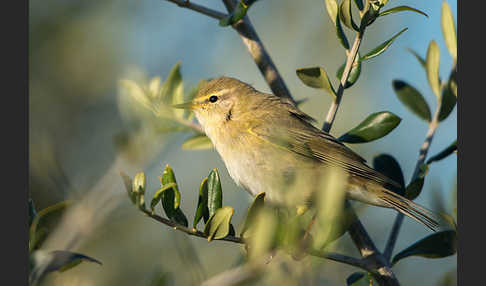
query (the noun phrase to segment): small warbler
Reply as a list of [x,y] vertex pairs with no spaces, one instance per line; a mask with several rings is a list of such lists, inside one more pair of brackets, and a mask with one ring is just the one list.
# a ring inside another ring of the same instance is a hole
[[318,178],[331,168],[337,168],[347,175],[345,183],[346,197],[369,204],[394,209],[422,223],[434,231],[439,227],[438,216],[434,213],[399,195],[392,191],[403,187],[365,164],[365,160],[329,134],[320,130],[312,125],[313,119],[301,111],[288,99],[257,91],[250,85],[230,77],[220,77],[210,81],[202,87],[192,101],[174,106],[178,108],[191,109],[223,160],[233,180],[253,195],[264,192],[269,201],[277,203],[285,203],[285,191],[289,185],[298,184],[299,197],[303,200],[311,200],[313,194],[319,190]]

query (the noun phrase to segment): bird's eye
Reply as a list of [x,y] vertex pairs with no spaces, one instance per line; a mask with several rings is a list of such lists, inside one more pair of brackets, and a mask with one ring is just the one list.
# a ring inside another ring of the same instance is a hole
[[213,96],[209,97],[209,101],[212,103],[216,102],[218,99],[219,98],[215,95],[211,95]]

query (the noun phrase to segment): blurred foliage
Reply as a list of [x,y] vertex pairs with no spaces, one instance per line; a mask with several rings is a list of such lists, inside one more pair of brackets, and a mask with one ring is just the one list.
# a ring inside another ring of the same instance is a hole
[[[125,28],[138,4],[128,4],[118,11],[113,11],[116,1],[51,1],[47,3],[31,1],[29,18],[29,95],[30,122],[29,168],[30,185],[29,216],[31,231],[29,239],[30,268],[36,279],[42,278],[46,272],[67,270],[83,261],[100,262],[76,251],[42,249],[42,243],[55,227],[69,202],[62,202],[68,193],[80,196],[102,176],[118,154],[136,164],[156,159],[153,150],[159,150],[174,133],[190,135],[181,145],[183,149],[201,150],[213,147],[189,111],[175,110],[169,106],[192,99],[205,80],[189,89],[184,83],[179,64],[174,65],[165,80],[158,76],[152,78],[139,71],[122,72],[128,51],[118,38],[129,31]],[[273,262],[259,268],[268,271],[264,277],[257,270],[248,283],[295,285],[299,284],[314,285],[331,278],[321,277],[323,264],[344,283],[344,276],[348,285],[371,285],[371,275],[351,267],[344,268],[306,255],[305,250],[311,248],[328,251],[339,249],[349,222],[344,208],[329,207],[342,204],[343,198],[324,191],[317,199],[319,214],[307,209],[277,209],[265,204],[264,193],[255,197],[242,223],[232,222],[239,214],[237,209],[223,204],[223,190],[217,169],[213,169],[191,196],[196,197],[195,212],[189,212],[188,200],[182,201],[183,195],[171,167],[167,165],[161,174],[159,187],[149,187],[153,180],[143,172],[138,172],[132,180],[126,173],[121,176],[130,200],[145,215],[165,222],[173,228],[185,232],[170,242],[176,244],[175,249],[157,235],[152,235],[162,250],[139,248],[142,231],[153,226],[138,220],[117,220],[127,241],[116,251],[120,256],[135,250],[137,262],[140,256],[145,260],[136,268],[127,263],[128,253],[114,271],[112,284],[117,284],[128,277],[146,277],[142,285],[176,285],[175,281],[189,281],[196,285],[208,278],[203,267],[212,276],[225,255],[214,243],[206,253],[201,242],[187,242],[185,233],[202,237],[209,241],[226,240],[246,243],[239,265],[253,264],[263,258]],[[446,46],[453,59],[452,71],[447,80],[440,80],[439,73],[441,55],[437,44],[431,41],[425,58],[412,51],[424,70],[439,107],[439,122],[445,120],[453,112],[457,96],[457,85],[455,69],[457,42],[454,21],[449,5],[445,1],[442,7],[441,27]],[[408,11],[428,16],[423,12],[410,6],[400,6],[384,9],[388,1],[326,0],[323,5],[330,17],[335,35],[347,54],[351,48],[347,36],[373,24],[380,17],[387,15],[386,21],[392,21],[394,13]],[[384,137],[397,127],[401,119],[390,111],[372,114],[339,139],[348,143],[364,143]],[[455,230],[430,235],[417,241],[394,256],[394,262],[412,256],[434,258],[450,256],[455,253]],[[399,100],[408,109],[429,124],[433,120],[426,94],[402,80],[395,80],[393,86]],[[296,69],[297,76],[306,86],[321,89],[335,97],[344,68],[344,63],[335,72],[338,81],[314,63],[311,68]],[[350,77],[343,88],[358,86],[358,78],[364,78],[365,64],[390,48],[408,28],[404,28],[385,41],[381,39],[363,56],[358,55],[353,64]],[[414,199],[420,194],[429,168],[457,151],[455,142],[423,163],[418,179],[407,186],[408,197]],[[383,154],[375,158],[373,166],[405,186],[400,164],[391,155]],[[238,1],[237,9],[219,23],[223,26],[231,25],[256,8],[249,9],[255,1]],[[174,264],[175,255],[189,267],[173,266],[191,274],[186,277],[163,268],[167,264]],[[340,174],[333,174],[334,178],[321,182],[326,189],[336,189]],[[90,162],[80,170],[66,164],[80,159]],[[444,277],[441,285],[455,285],[452,271]],[[112,254],[111,245],[99,244],[106,252]],[[83,267],[75,267],[64,275],[78,271],[83,275]],[[454,199],[451,206],[443,210],[456,212],[456,203]],[[314,216],[316,220],[311,233],[306,231]],[[157,256],[164,262],[162,266],[149,259]],[[94,143],[80,139],[80,133],[86,138],[97,138]],[[289,255],[275,255],[277,248]],[[150,195],[150,208],[144,199]],[[152,271],[144,269],[147,264],[153,267]],[[82,173],[76,182],[71,180]],[[198,253],[204,262],[200,265]],[[216,253],[222,259],[213,259]],[[178,175],[188,173],[182,169]],[[110,144],[100,144],[103,139]]]

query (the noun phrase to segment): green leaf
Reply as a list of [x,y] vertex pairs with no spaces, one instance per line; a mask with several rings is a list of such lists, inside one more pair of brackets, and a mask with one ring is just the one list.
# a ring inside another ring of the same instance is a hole
[[426,61],[426,67],[427,77],[430,85],[434,93],[439,100],[441,96],[440,91],[439,71],[440,61],[440,50],[436,42],[432,40],[429,45],[427,52]]
[[390,14],[399,12],[404,11],[410,11],[418,13],[427,17],[429,16],[425,13],[417,9],[407,6],[399,6],[380,12],[378,16],[384,16]]
[[424,69],[426,69],[426,64],[425,59],[421,57],[418,53],[411,49],[406,49],[411,53],[412,53],[419,62]]
[[398,188],[391,186],[389,186],[394,192],[398,194],[403,196],[405,192],[405,183],[403,174],[400,166],[397,160],[393,156],[386,154],[381,154],[373,159],[373,168],[377,171],[383,174],[394,181],[399,184],[403,188]]
[[457,152],[457,140],[453,140],[455,141],[446,148],[444,150],[433,156],[427,160],[427,164],[441,160],[445,158],[455,152]]
[[230,230],[230,225],[231,219],[234,213],[234,209],[230,206],[226,206],[217,209],[210,217],[205,227],[204,232],[207,236],[209,242],[215,239],[220,239],[225,237],[229,234]]
[[123,172],[120,172],[120,176],[121,176],[123,181],[128,195],[133,204],[136,204],[136,195],[133,191],[132,184],[133,184],[131,179],[128,175]]
[[196,212],[195,215],[193,222],[193,228],[197,229],[196,228],[197,225],[202,218],[204,219],[204,222],[207,222],[209,218],[208,199],[208,190],[207,179],[209,178],[205,177],[200,186],[199,194]]
[[67,251],[56,250],[49,253],[52,257],[51,263],[47,266],[48,272],[55,271],[63,272],[74,267],[84,261],[96,263],[102,266],[101,262],[91,257],[78,253]]
[[300,107],[300,105],[309,100],[307,99],[309,98],[302,98],[304,99],[296,100],[295,103],[297,107]]
[[132,192],[134,195],[136,199],[136,203],[138,208],[141,209],[145,209],[145,202],[144,197],[146,185],[146,178],[144,172],[140,172],[135,175],[135,176],[132,182]]
[[219,174],[217,170],[218,169],[213,169],[208,176],[207,184],[208,186],[208,204],[209,216],[212,216],[218,209],[222,207],[222,189]]
[[451,92],[457,97],[457,84],[456,75],[457,71],[455,68],[451,73],[449,77],[448,83],[448,87]]
[[181,196],[177,184],[176,180],[175,175],[171,167],[167,164],[162,175],[161,180],[162,189],[163,188],[169,185],[175,184],[176,185],[163,191],[161,197],[162,204],[164,211],[169,219],[181,225],[188,226],[188,221],[186,217],[182,211],[179,207],[180,206]]
[[30,226],[29,233],[29,252],[34,250],[40,246],[42,236],[46,237],[42,233],[46,234],[48,229],[53,229],[57,224],[61,218],[67,208],[73,204],[73,201],[67,200],[55,204],[43,209],[37,213]]
[[371,281],[372,281],[372,278],[370,274],[366,272],[355,272],[349,276],[346,280],[347,286],[368,286],[373,285]]
[[396,264],[400,260],[407,257],[414,256],[418,256],[428,258],[441,258],[456,254],[456,231],[452,230],[445,230],[447,231],[438,232],[428,236],[421,240],[413,244],[397,254],[392,261],[392,265]]
[[243,236],[244,234],[250,226],[250,225],[254,223],[255,218],[257,217],[258,213],[262,208],[264,205],[265,192],[263,192],[256,195],[253,202],[249,208],[247,214],[242,230],[240,235]]
[[325,0],[326,9],[330,17],[336,28],[336,34],[341,44],[344,48],[348,50],[350,48],[349,43],[343,30],[342,27],[340,19],[338,15],[339,14],[339,10],[338,5],[336,0]]
[[427,103],[421,93],[416,89],[407,83],[403,81],[399,80],[393,80],[392,84],[396,94],[399,100],[413,113],[418,116],[422,119],[429,122],[431,121],[431,112],[429,107]]
[[211,141],[206,135],[202,134],[197,134],[187,139],[182,145],[182,149],[187,150],[202,150],[215,148]]
[[161,200],[163,192],[167,190],[171,189],[178,186],[174,183],[169,183],[171,184],[168,184],[159,189],[154,195],[151,201],[150,207],[151,205],[152,215],[154,212],[154,210],[157,203]]
[[354,0],[354,2],[359,10],[362,11],[364,9],[364,5],[362,0]]
[[424,180],[426,175],[428,172],[429,166],[426,164],[422,164],[419,168],[419,172],[417,177],[406,187],[405,193],[405,197],[410,200],[413,200],[418,197],[422,190],[424,184]]
[[246,5],[243,1],[244,0],[240,0],[232,13],[228,16],[220,20],[219,23],[220,26],[224,27],[235,24],[239,21],[245,16],[250,5]]
[[352,17],[351,2],[351,0],[343,0],[343,1],[340,6],[339,13],[339,17],[340,19],[348,28],[356,31],[359,32],[359,28],[354,21]]
[[[360,75],[361,71],[361,64],[360,57],[359,53],[358,53],[353,64],[344,88],[348,88],[352,86],[358,79]],[[345,65],[347,63],[343,63],[337,71],[336,75],[337,79],[341,82],[341,79],[344,71]]]
[[443,36],[448,50],[452,57],[455,63],[457,57],[457,40],[456,31],[455,27],[454,20],[451,9],[448,3],[444,1],[442,5],[441,20],[441,24]]
[[439,114],[439,121],[442,121],[446,119],[450,114],[456,105],[457,97],[456,97],[451,89],[449,84],[448,84],[443,88],[442,93],[441,100],[442,100],[440,109]]
[[383,137],[389,133],[400,124],[401,118],[390,112],[384,111],[386,112],[380,112],[374,113],[370,115],[363,121],[357,126],[345,134],[341,136],[338,140],[342,142],[349,143],[360,143],[369,142]]
[[328,91],[331,95],[335,97],[336,93],[325,70],[319,67],[313,67],[309,68],[301,68],[296,70],[296,73],[300,80],[306,85],[310,87],[324,89]]
[[371,51],[360,59],[362,61],[370,59],[375,57],[379,55],[385,51],[393,42],[396,38],[408,29],[409,28],[405,28],[403,29],[388,40],[384,42]]

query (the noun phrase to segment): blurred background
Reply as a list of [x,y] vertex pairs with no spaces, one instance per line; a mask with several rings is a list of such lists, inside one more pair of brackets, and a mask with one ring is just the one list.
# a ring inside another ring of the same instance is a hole
[[[184,235],[145,217],[129,203],[119,172],[124,172],[133,177],[137,171],[147,172],[149,198],[160,184],[158,177],[167,163],[174,169],[182,192],[182,207],[191,222],[197,202],[199,184],[212,168],[219,168],[224,191],[223,204],[235,207],[234,226],[240,226],[252,198],[231,180],[220,158],[214,150],[185,151],[179,146],[191,135],[187,133],[159,134],[147,132],[130,137],[141,123],[134,122],[119,95],[121,79],[159,76],[165,81],[171,68],[179,61],[186,92],[202,79],[224,75],[235,77],[252,84],[260,91],[270,91],[237,33],[233,29],[220,27],[216,20],[161,0],[117,0],[95,1],[30,0],[29,5],[29,154],[30,194],[39,210],[64,199],[88,202],[84,213],[59,226],[42,248],[49,249],[71,249],[103,261],[103,266],[85,263],[64,273],[52,273],[45,282],[46,285],[149,285],[155,277],[168,277],[169,285],[189,285],[198,283],[239,263],[244,251],[239,245],[223,242],[212,242]],[[370,50],[405,27],[409,28],[385,53],[363,64],[361,78],[352,88],[347,89],[331,134],[338,136],[352,128],[372,112],[391,111],[402,118],[401,124],[388,136],[368,144],[349,145],[371,163],[375,155],[391,153],[400,163],[407,183],[410,179],[428,126],[407,110],[398,100],[392,88],[392,79],[404,79],[423,93],[433,111],[435,98],[427,82],[424,70],[407,48],[415,49],[424,58],[430,40],[436,40],[441,50],[441,77],[448,77],[452,63],[443,39],[440,24],[441,0],[425,1],[405,1],[393,0],[386,7],[408,5],[426,12],[429,18],[414,13],[404,12],[380,18],[367,31],[361,49],[362,53]],[[300,108],[316,119],[321,126],[331,99],[323,91],[307,87],[296,77],[295,70],[302,67],[322,66],[332,75],[346,59],[322,0],[291,1],[266,0],[256,2],[249,11],[250,19],[295,99],[309,98]],[[451,214],[456,184],[456,156],[451,156],[431,166],[422,194],[415,201],[434,209],[439,196]],[[393,266],[402,285],[416,285],[416,277],[421,277],[420,285],[440,285],[445,273],[456,270],[456,255],[434,260],[411,257]],[[392,210],[367,207],[359,214],[363,223],[379,248],[383,249],[395,216]],[[317,282],[326,285],[342,285],[355,268],[321,260],[314,272]],[[429,154],[433,155],[448,146],[457,136],[457,114],[455,110],[438,128]],[[425,227],[406,218],[394,251],[398,251],[430,233]],[[339,251],[358,256],[349,238],[347,234],[336,243]],[[196,2],[221,11],[226,11],[221,1],[200,1]],[[458,3],[449,1],[455,16]],[[129,148],[121,147],[120,141],[130,141]],[[284,285],[297,285],[296,281],[286,279]]]

